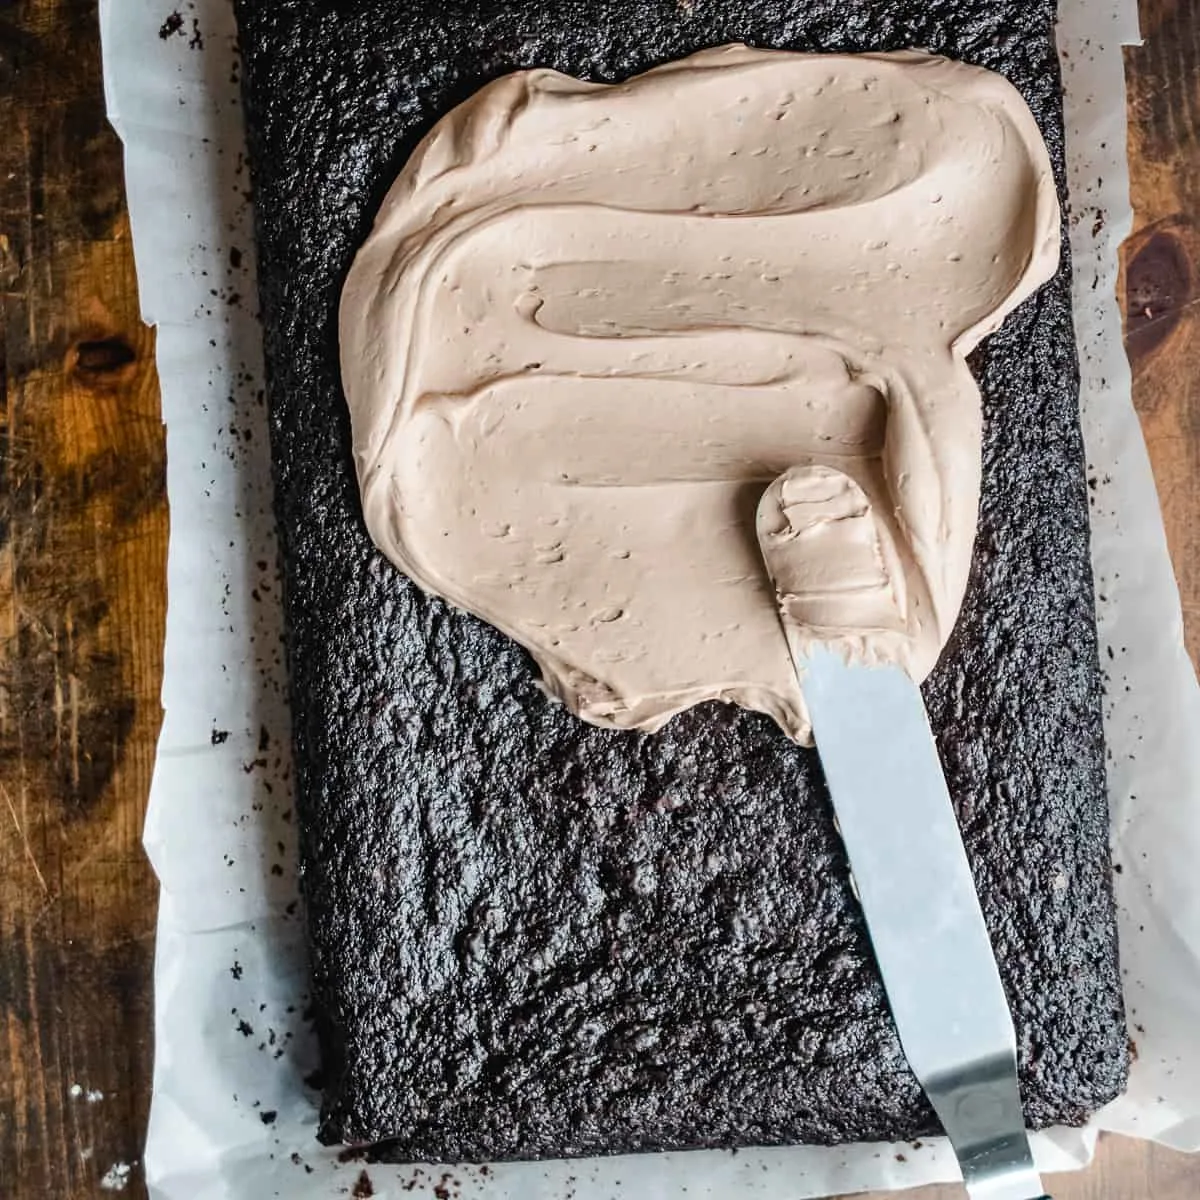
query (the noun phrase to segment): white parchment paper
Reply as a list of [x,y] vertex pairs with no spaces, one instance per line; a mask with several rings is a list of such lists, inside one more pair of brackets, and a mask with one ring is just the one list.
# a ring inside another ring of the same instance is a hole
[[[289,749],[247,169],[243,146],[234,23],[227,0],[100,0],[108,113],[125,143],[127,184],[144,318],[157,326],[171,515],[163,725],[144,840],[161,882],[156,965],[156,1055],[152,1114],[145,1163],[150,1193],[159,1200],[260,1200],[271,1195],[313,1200],[348,1194],[366,1170],[375,1197],[550,1198],[761,1196],[781,1200],[957,1178],[945,1142],[725,1153],[711,1152],[473,1168],[387,1167],[344,1161],[315,1142],[315,1046],[306,1014],[306,970],[295,885]],[[1149,466],[1132,403],[1114,295],[1117,247],[1129,229],[1121,44],[1137,40],[1134,0],[1063,0],[1060,38],[1067,94],[1077,321],[1084,373],[1083,416],[1089,457],[1099,625],[1108,675],[1109,770],[1126,992],[1138,1055],[1129,1092],[1083,1130],[1056,1130],[1035,1139],[1042,1168],[1056,1170],[1086,1163],[1098,1128],[1133,1133],[1184,1148],[1200,1147],[1200,760],[1200,691],[1182,648],[1180,611]]]

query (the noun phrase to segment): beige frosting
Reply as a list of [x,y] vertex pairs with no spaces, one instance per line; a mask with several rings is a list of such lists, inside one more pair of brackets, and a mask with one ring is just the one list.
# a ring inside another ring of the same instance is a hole
[[833,466],[813,464],[791,468],[765,489],[757,510],[757,534],[764,563],[775,588],[780,618],[794,660],[801,658],[815,641],[839,648],[857,660],[904,661],[909,645],[903,557],[888,528],[876,519],[876,512],[862,487],[848,474]]
[[[716,697],[767,713],[798,740],[810,731],[756,534],[756,509],[767,485],[792,467],[825,468],[789,474],[787,503],[797,518],[788,557],[807,627],[867,658],[887,657],[923,679],[956,621],[969,566],[980,487],[980,400],[963,357],[1058,266],[1059,212],[1046,150],[1024,101],[999,75],[922,54],[812,56],[731,46],[702,53],[611,87],[536,69],[499,79],[449,114],[427,136],[395,181],[345,284],[340,319],[342,367],[366,522],[378,546],[423,588],[481,616],[529,648],[551,693],[594,724],[652,730],[689,705]],[[836,537],[821,531],[831,521],[850,522]]]

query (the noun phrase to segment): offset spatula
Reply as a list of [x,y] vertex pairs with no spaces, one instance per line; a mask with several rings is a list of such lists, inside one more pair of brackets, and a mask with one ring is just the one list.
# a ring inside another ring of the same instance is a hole
[[[904,1052],[944,1127],[957,1156],[970,1200],[1033,1200],[1044,1196],[1025,1130],[1017,1075],[1014,1027],[919,687],[900,667],[856,665],[832,650],[788,637],[855,884]],[[788,528],[781,487],[788,475],[770,487],[759,508],[759,540],[767,566],[779,592],[785,630],[790,632],[786,601],[795,600],[780,584],[788,569],[779,554],[803,554],[806,546],[786,544],[806,530]],[[853,503],[841,513],[800,512],[814,538],[852,536],[854,520],[871,518],[862,493],[853,485],[843,490]],[[861,573],[849,585],[860,596],[865,586]],[[856,549],[846,546],[852,569]]]

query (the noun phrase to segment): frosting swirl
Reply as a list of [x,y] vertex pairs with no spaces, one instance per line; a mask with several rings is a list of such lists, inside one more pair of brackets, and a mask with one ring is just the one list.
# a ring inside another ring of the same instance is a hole
[[[366,523],[378,546],[423,588],[481,616],[529,648],[551,693],[594,724],[652,730],[697,701],[722,698],[768,714],[798,740],[810,732],[756,535],[755,512],[768,484],[793,466],[809,504],[801,576],[823,637],[865,657],[886,657],[923,679],[955,623],[969,568],[980,486],[981,403],[964,356],[1057,269],[1060,215],[1048,157],[1031,113],[1001,76],[920,53],[826,57],[732,46],[704,52],[613,86],[585,83],[548,70],[523,71],[490,84],[438,123],[399,174],[352,269],[340,305],[341,362]],[[873,605],[861,589],[879,586],[867,558],[845,550],[852,525],[828,539],[815,532],[832,511],[858,517],[887,554],[887,606]]]

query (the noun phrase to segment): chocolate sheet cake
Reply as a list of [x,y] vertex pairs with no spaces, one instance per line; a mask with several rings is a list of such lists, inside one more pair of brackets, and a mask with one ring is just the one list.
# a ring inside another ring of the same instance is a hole
[[[688,710],[655,735],[591,728],[545,697],[526,654],[494,629],[423,594],[374,549],[363,525],[338,370],[337,314],[341,285],[386,189],[419,138],[445,112],[500,73],[536,65],[608,82],[721,43],[842,52],[922,47],[1003,73],[1038,117],[1065,198],[1061,96],[1049,0],[551,0],[532,2],[243,0],[238,6],[258,230],[277,509],[283,553],[304,885],[325,1070],[322,1139],[379,1145],[378,1155],[401,1161],[567,1156],[671,1148],[915,1138],[938,1126],[903,1058],[850,883],[815,753],[792,745],[766,717],[713,703]],[[970,583],[957,629],[924,691],[1016,1023],[1028,1123],[1079,1122],[1122,1090],[1128,1065],[1110,874],[1101,699],[1068,264],[973,356],[984,404],[983,494]]]

